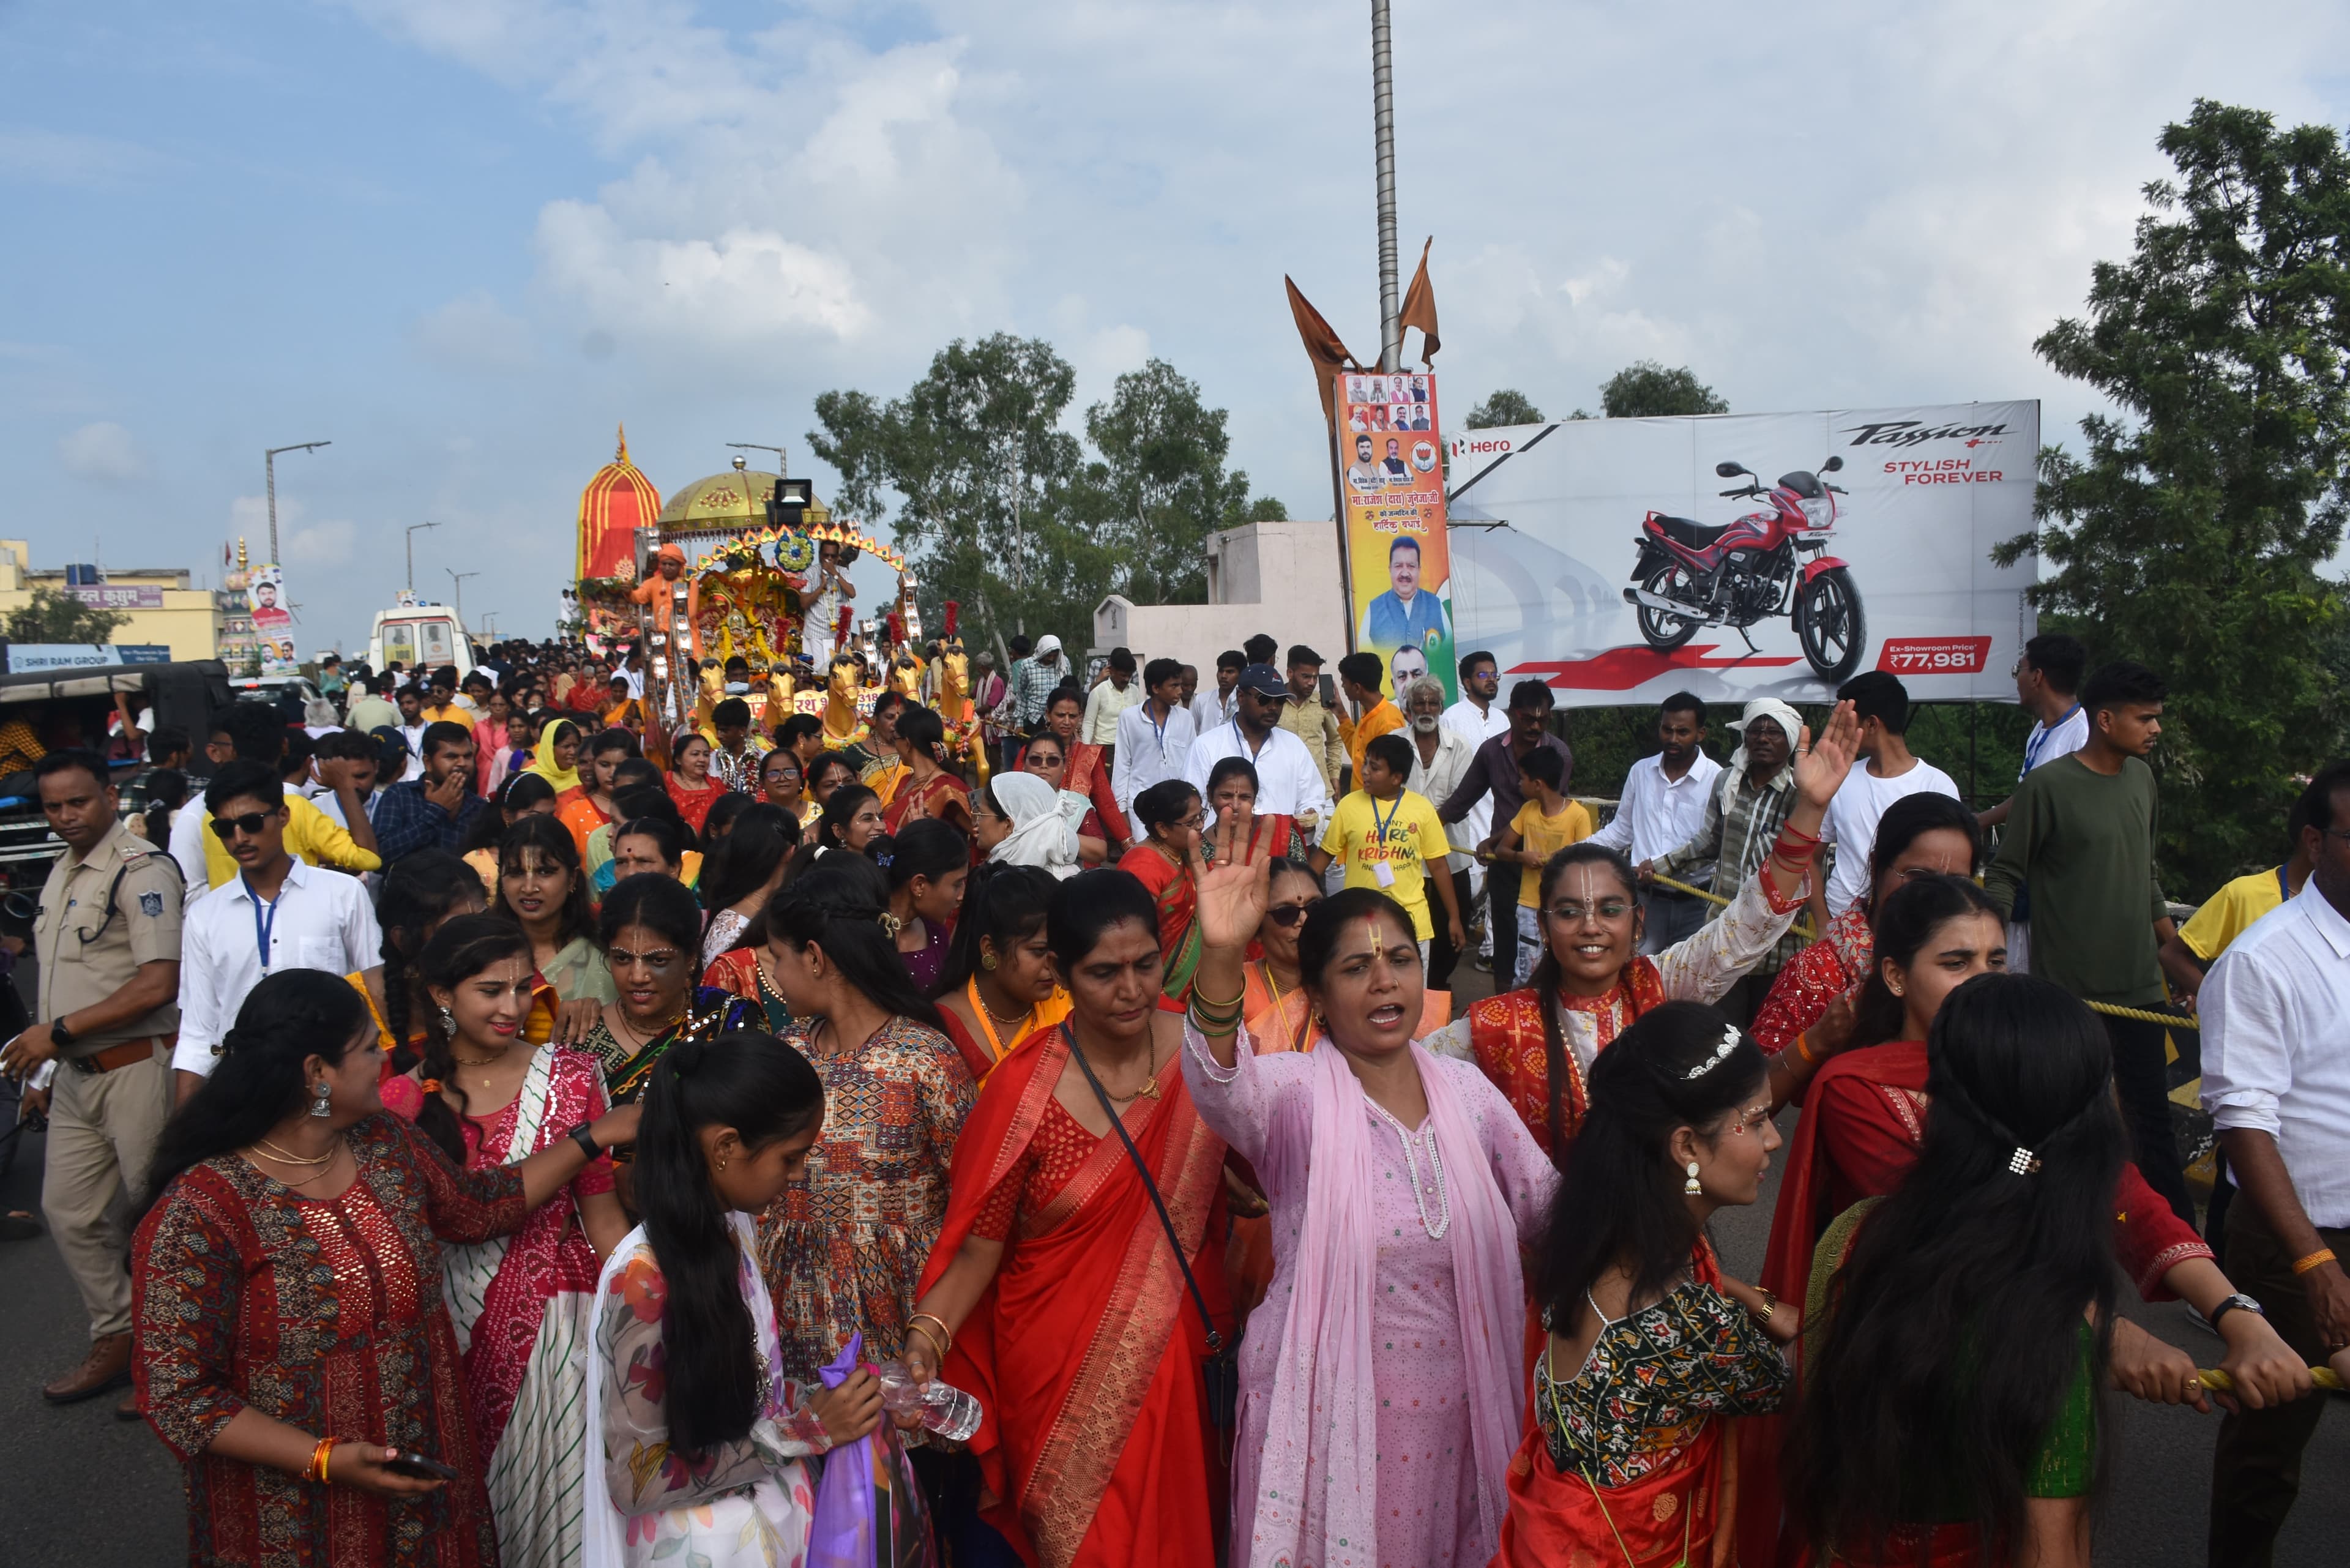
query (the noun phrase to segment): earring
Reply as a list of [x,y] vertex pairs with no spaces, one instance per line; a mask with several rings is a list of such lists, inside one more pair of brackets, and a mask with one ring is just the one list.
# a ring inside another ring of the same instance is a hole
[[448,1006],[442,1006],[439,1011],[441,1023],[444,1035],[452,1039],[454,1037],[454,1023],[452,1011]]
[[1699,1178],[1700,1165],[1692,1159],[1686,1167],[1687,1177],[1683,1189],[1685,1194],[1690,1196],[1701,1195],[1702,1189]]
[[314,1117],[324,1119],[329,1116],[330,1090],[328,1085],[322,1082],[315,1086],[313,1102],[308,1114]]
[[722,1156],[716,1162],[716,1170],[721,1173],[725,1171],[729,1163],[727,1158]]
[[981,968],[991,972],[998,968],[998,961],[994,954],[991,951],[983,951],[980,960]]
[[1905,994],[1902,987],[1888,984],[1889,992],[1898,998]]

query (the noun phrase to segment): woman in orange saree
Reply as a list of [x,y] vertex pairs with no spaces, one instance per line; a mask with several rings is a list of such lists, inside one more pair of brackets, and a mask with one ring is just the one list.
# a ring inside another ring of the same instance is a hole
[[[1066,759],[1064,774],[1056,787],[1087,797],[1099,824],[1110,856],[1121,856],[1127,848],[1126,816],[1118,805],[1110,784],[1111,759],[1106,748],[1078,740],[1086,699],[1073,687],[1066,687],[1053,694],[1045,718],[1045,730],[1060,740]],[[1025,767],[1024,751],[1018,765]]]
[[[1034,1032],[994,1069],[956,1146],[945,1226],[924,1274],[904,1358],[918,1379],[939,1376],[979,1397],[985,1417],[971,1445],[983,1477],[983,1518],[1039,1568],[1191,1568],[1212,1563],[1224,1516],[1223,1465],[1203,1396],[1204,1310],[1222,1337],[1234,1332],[1224,1293],[1223,1144],[1201,1124],[1178,1066],[1182,1020],[1155,1008],[1160,984],[1156,924],[1149,897],[1125,873],[1097,869],[1059,884],[1048,922],[1054,954],[1075,1005],[1063,1024]],[[1154,1186],[1182,1250],[1179,1264],[1151,1198]],[[1149,1184],[1108,1120],[1114,1106]]]
[[1046,944],[1045,917],[1059,881],[1039,867],[1014,865],[988,865],[972,873],[936,993],[943,1027],[980,1085],[1029,1034],[1059,1023],[1069,1012],[1068,994],[1060,987]]
[[1149,786],[1135,797],[1134,810],[1149,836],[1128,851],[1118,867],[1139,881],[1154,899],[1162,965],[1163,1005],[1179,1012],[1188,998],[1202,949],[1196,924],[1197,892],[1189,862],[1201,845],[1205,810],[1198,790],[1181,779],[1169,779]]

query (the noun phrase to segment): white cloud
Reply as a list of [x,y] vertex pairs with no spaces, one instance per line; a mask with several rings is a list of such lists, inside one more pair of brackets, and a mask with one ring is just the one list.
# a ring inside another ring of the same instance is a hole
[[68,472],[80,479],[109,485],[130,485],[143,481],[151,472],[148,459],[128,430],[119,423],[101,421],[84,425],[68,433],[58,442],[58,457]]
[[297,566],[337,566],[348,565],[352,560],[359,530],[350,521],[334,520],[296,529],[283,539],[284,564]]
[[154,151],[137,143],[118,139],[38,129],[16,128],[0,130],[0,173],[43,183],[77,188],[116,185],[153,171],[164,161]]
[[487,291],[475,291],[448,302],[423,316],[414,325],[412,336],[426,358],[443,369],[460,371],[507,375],[527,370],[535,361],[528,326],[503,307]]

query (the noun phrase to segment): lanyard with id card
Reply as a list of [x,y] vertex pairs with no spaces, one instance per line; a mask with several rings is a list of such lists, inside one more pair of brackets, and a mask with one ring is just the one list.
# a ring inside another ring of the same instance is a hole
[[1392,825],[1402,803],[1403,795],[1399,793],[1384,820],[1379,815],[1376,798],[1369,798],[1368,803],[1374,824],[1373,842],[1377,845],[1382,857],[1372,866],[1375,881],[1382,889],[1395,887],[1396,879],[1393,867],[1387,858],[1386,831]]

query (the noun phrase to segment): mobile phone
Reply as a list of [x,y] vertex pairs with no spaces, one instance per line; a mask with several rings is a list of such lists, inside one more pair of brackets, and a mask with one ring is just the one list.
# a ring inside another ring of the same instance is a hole
[[427,1456],[409,1451],[390,1450],[380,1463],[383,1468],[397,1474],[421,1480],[434,1480],[449,1481],[458,1479],[459,1473],[454,1468]]

